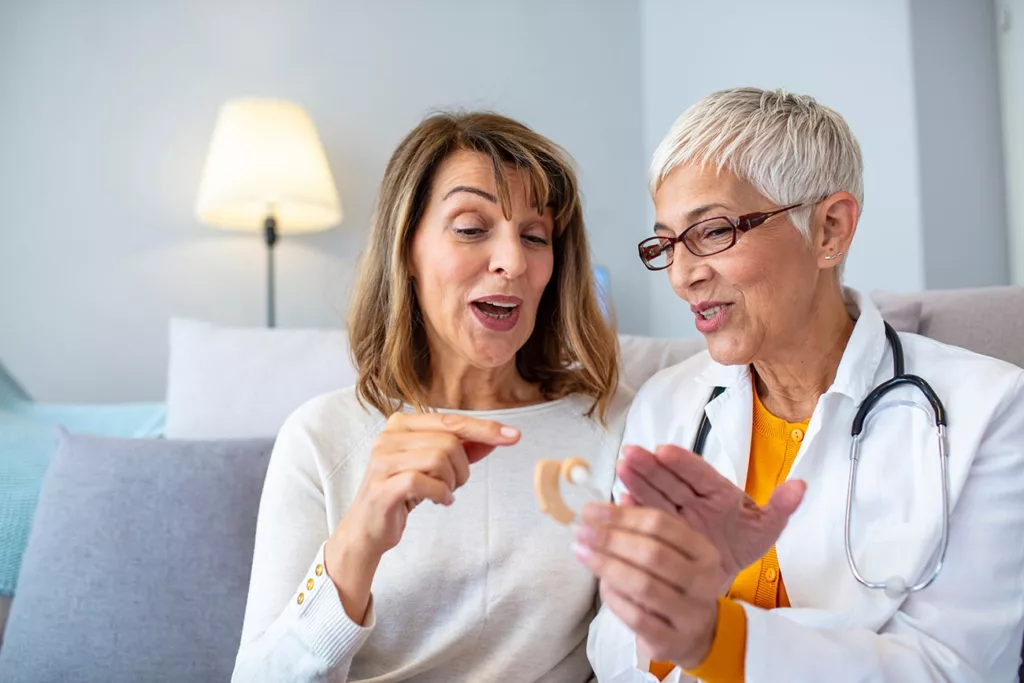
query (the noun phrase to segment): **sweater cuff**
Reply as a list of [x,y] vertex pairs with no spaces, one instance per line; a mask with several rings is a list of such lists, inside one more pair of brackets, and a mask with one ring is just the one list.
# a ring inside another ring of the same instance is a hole
[[295,628],[312,652],[323,659],[330,668],[336,668],[351,660],[373,630],[375,623],[372,594],[368,605],[364,625],[356,624],[346,613],[335,585],[325,570],[324,548],[322,544],[313,563],[291,601],[291,608],[298,612]]
[[744,679],[747,623],[745,611],[739,602],[721,596],[718,600],[718,617],[711,649],[702,663],[696,668],[685,673],[708,683],[742,683]]

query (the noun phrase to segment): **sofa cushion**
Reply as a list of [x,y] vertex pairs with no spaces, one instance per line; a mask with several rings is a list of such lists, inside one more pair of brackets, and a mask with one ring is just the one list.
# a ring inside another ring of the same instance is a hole
[[921,302],[916,300],[881,301],[873,299],[883,319],[891,325],[897,332],[919,333],[922,308]]
[[172,319],[170,327],[170,354],[168,375],[166,437],[177,439],[220,439],[273,437],[289,414],[305,402],[318,395],[354,384],[357,377],[350,358],[347,332],[335,329],[278,329],[226,327],[185,319]]
[[881,305],[890,307],[917,301],[922,306],[918,333],[939,341],[1016,364],[1024,367],[1024,286],[969,288],[953,290],[932,290],[907,295],[887,292],[873,292],[872,297]]
[[247,592],[259,500],[272,444],[270,440],[193,442],[72,436],[64,433],[43,485],[0,655],[0,680],[10,683],[72,680],[82,682],[229,681],[238,647]]

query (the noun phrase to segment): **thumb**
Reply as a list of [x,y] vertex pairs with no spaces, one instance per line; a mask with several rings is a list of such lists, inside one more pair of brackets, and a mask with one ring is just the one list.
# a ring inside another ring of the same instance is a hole
[[799,506],[806,490],[806,482],[798,479],[785,482],[775,489],[768,503],[765,507],[765,511],[770,516],[778,520],[783,526]]

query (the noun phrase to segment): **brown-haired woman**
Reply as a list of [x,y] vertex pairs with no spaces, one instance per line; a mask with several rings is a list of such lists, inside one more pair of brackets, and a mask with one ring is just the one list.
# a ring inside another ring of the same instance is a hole
[[388,163],[349,318],[352,351],[360,375],[357,386],[313,399],[287,420],[275,445],[261,501],[249,597],[233,681],[586,681],[591,675],[584,648],[596,595],[596,583],[571,555],[569,533],[541,515],[531,493],[535,461],[581,454],[591,462],[594,483],[609,495],[629,394],[618,388],[616,340],[597,303],[575,173],[562,149],[521,124],[491,113],[428,117],[403,140]]

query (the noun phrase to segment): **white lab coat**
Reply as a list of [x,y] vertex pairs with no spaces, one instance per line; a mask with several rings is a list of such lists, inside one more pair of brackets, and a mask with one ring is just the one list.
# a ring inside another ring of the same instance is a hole
[[[1024,371],[1015,366],[912,334],[901,334],[907,372],[920,375],[930,383],[947,409],[952,518],[945,567],[932,585],[908,597],[894,599],[860,585],[849,571],[844,548],[844,513],[849,471],[850,426],[858,405],[871,389],[892,376],[892,355],[885,338],[881,316],[869,299],[850,291],[851,310],[859,317],[830,390],[820,397],[789,477],[807,481],[806,496],[776,544],[780,566],[792,607],[766,610],[744,603],[747,620],[746,680],[752,682],[906,682],[945,681],[988,683],[1016,680],[1024,618]],[[868,423],[862,445],[853,516],[853,553],[863,576],[880,582],[896,574],[915,582],[928,567],[939,540],[941,525],[941,486],[934,427],[924,412],[901,406],[880,413]],[[742,488],[747,477],[753,402],[751,376],[747,366],[719,366],[705,353],[656,374],[638,393],[628,417],[623,442],[651,449],[666,442],[691,448],[703,408],[714,385],[727,390],[706,408],[712,427],[703,455],[716,470]],[[655,681],[631,631],[605,607],[591,625],[587,653],[600,683]],[[916,390],[901,388],[883,400],[925,400]],[[666,680],[671,682],[692,680],[677,669]]]

